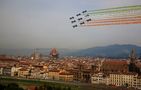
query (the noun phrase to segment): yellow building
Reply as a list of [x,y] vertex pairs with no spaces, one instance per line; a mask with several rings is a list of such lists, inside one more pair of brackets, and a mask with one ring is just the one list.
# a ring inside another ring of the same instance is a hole
[[105,75],[103,74],[105,73],[98,72],[100,73],[96,73],[91,76],[91,83],[94,84],[104,84],[108,85],[109,83],[109,77]]
[[18,71],[22,68],[20,67],[15,67],[15,66],[11,68],[11,76],[18,76]]
[[27,77],[29,74],[29,70],[25,68],[20,68],[22,69],[19,69],[18,73],[18,77]]
[[139,83],[140,78],[139,80],[138,75],[139,74],[133,73],[127,73],[125,74],[110,74],[109,77],[109,84],[115,85],[118,86],[123,86],[132,87],[138,88],[140,87],[137,87],[141,85],[141,83]]
[[3,73],[3,68],[4,67],[0,66],[0,75],[4,74]]
[[61,72],[63,73],[59,73],[59,80],[68,81],[73,81],[73,74],[65,72]]
[[141,76],[138,76],[137,78],[137,82],[135,87],[139,89],[141,89]]
[[54,80],[59,80],[59,72],[61,71],[57,70],[49,70],[48,74],[48,78]]

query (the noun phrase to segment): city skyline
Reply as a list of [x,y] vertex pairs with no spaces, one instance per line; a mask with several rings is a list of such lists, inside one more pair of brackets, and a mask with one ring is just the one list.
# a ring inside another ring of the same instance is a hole
[[141,5],[141,1],[139,0],[120,0],[116,1],[110,0],[105,1],[101,0],[97,1],[98,0],[63,0],[59,1],[51,0],[18,0],[0,0],[0,12],[1,10],[0,19],[0,48],[54,48],[52,47],[61,48],[77,49],[86,48],[99,46],[103,46],[115,44],[132,44],[141,46],[141,33],[140,28],[141,30],[141,26],[140,24],[134,25],[136,24],[124,25],[103,26],[97,27],[82,27],[73,29],[69,19],[69,17],[76,15],[76,14],[81,12],[84,10],[94,10],[108,8],[125,6],[136,5]]

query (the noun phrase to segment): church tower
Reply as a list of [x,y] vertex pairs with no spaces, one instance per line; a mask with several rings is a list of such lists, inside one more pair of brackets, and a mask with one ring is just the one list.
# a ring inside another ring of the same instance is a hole
[[137,59],[136,52],[135,54],[135,50],[134,47],[131,51],[131,53],[129,55],[130,63],[134,63]]
[[34,49],[34,51],[31,56],[31,59],[34,60],[39,60],[41,58],[41,54],[37,52],[37,49]]
[[130,61],[129,66],[129,72],[138,72],[138,68],[136,67],[136,63],[137,57],[135,51],[135,49],[132,49],[130,54],[129,55],[129,63]]

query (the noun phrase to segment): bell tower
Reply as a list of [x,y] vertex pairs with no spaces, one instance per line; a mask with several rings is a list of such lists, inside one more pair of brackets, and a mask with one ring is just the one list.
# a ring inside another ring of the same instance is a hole
[[135,50],[134,47],[131,51],[131,53],[129,55],[130,63],[134,63],[137,59],[136,52],[135,54]]
[[129,72],[138,72],[138,68],[136,67],[136,63],[137,57],[135,51],[135,49],[132,49],[130,54],[129,55]]

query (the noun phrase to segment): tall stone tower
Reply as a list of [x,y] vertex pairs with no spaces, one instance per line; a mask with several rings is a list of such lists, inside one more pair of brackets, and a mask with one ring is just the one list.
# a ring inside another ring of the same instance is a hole
[[31,56],[31,59],[34,60],[39,60],[41,58],[41,54],[37,52],[37,49],[34,49],[34,51]]
[[129,63],[130,61],[129,66],[129,72],[138,72],[136,65],[137,55],[136,57],[135,49],[132,49],[130,54],[129,55]]
[[57,48],[52,48],[50,52],[50,58],[54,60],[58,59],[59,58],[59,54],[57,50],[55,49]]
[[131,51],[131,53],[129,55],[130,63],[134,63],[137,59],[136,53],[134,47]]

